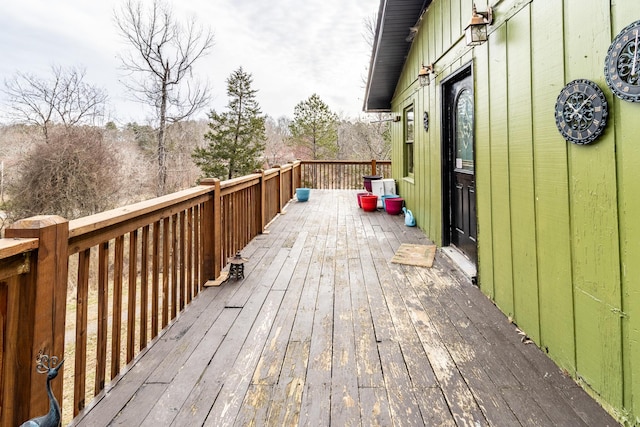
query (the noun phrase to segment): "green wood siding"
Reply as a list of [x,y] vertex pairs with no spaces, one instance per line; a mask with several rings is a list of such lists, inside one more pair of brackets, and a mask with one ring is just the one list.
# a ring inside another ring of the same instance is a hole
[[[606,85],[603,73],[605,55],[613,38],[623,28],[640,17],[640,3],[603,0],[493,0],[494,19],[488,43],[471,48],[464,44],[463,31],[471,16],[472,0],[434,0],[424,15],[400,77],[392,105],[395,115],[401,115],[404,108],[413,103],[416,117],[415,172],[411,180],[402,176],[402,123],[393,123],[393,177],[397,180],[399,192],[416,217],[419,226],[436,242],[442,245],[442,104],[441,81],[472,60],[474,81],[476,129],[475,140],[478,237],[478,278],[481,289],[533,340],[619,419],[640,425],[640,264],[640,183],[638,169],[640,162],[640,105],[616,99]],[[565,83],[578,78],[593,80],[603,89],[609,102],[609,122],[604,134],[591,145],[579,146],[565,142],[557,130],[553,114],[556,97]],[[435,63],[436,75],[430,86],[419,87],[415,77],[421,64]],[[423,111],[429,111],[430,131],[422,130]],[[487,4],[479,0],[477,9],[484,10]]]
[[[513,281],[513,270],[510,197],[509,148],[508,139],[509,131],[507,85],[507,51],[506,46],[501,40],[507,39],[507,26],[500,26],[489,41],[488,46],[490,57],[489,67],[490,83],[490,94],[489,111],[491,116],[490,131],[490,154],[491,164],[483,169],[491,173],[490,181],[492,190],[491,213],[493,220],[492,232],[494,267],[499,260],[499,268],[494,268],[494,278],[495,300],[498,306],[508,315],[514,316]],[[478,240],[483,239],[483,235],[479,233]],[[478,188],[476,193],[481,193],[482,188]],[[478,165],[479,170],[485,165]]]
[[563,8],[561,2],[546,2],[538,1],[532,4],[532,62],[532,93],[537,95],[532,98],[536,216],[540,321],[540,346],[553,352],[552,356],[560,366],[575,374],[575,362],[573,292],[571,269],[567,268],[571,261],[569,194],[567,164],[567,144],[559,143],[557,130],[553,116],[549,111],[550,106],[555,104],[557,93],[564,85],[564,55],[561,49],[548,49],[563,38]]
[[507,22],[507,35],[509,42],[507,46],[508,92],[508,102],[509,132],[508,136],[509,154],[509,194],[511,210],[513,274],[514,291],[514,318],[518,325],[528,333],[529,337],[539,342],[539,322],[536,235],[535,231],[536,225],[535,209],[532,134],[532,113],[531,62],[530,37],[531,31],[530,22],[531,16],[528,6]]
[[[621,271],[623,306],[622,320],[623,324],[623,357],[624,387],[623,391],[625,408],[632,408],[636,417],[640,417],[640,340],[640,287],[638,283],[640,276],[640,231],[640,183],[638,169],[640,162],[640,144],[638,144],[638,119],[640,112],[640,106],[619,100],[614,97],[612,107],[613,113],[610,117],[614,125],[616,141],[616,149],[618,200],[620,222],[619,227],[621,237],[620,241]],[[629,23],[630,19],[640,19],[638,2],[617,2],[612,9],[612,38]]]
[[[620,407],[622,399],[621,329],[619,312],[621,308],[617,211],[615,148],[615,135],[614,126],[609,126],[604,134],[596,143],[583,147],[570,144],[568,161],[571,222],[571,232],[576,334],[576,369],[579,376],[613,406]],[[610,3],[600,0],[584,0],[580,2],[566,2],[564,14],[565,39],[565,80],[570,81],[577,78],[589,78],[604,88],[609,101],[611,97],[603,76],[604,59],[611,40],[608,19],[595,26],[584,25],[593,16],[608,16]],[[585,46],[585,39],[589,41],[589,46]]]
[[[475,146],[476,168],[476,187],[484,189],[477,196],[478,232],[479,236],[493,236],[492,200],[493,189],[491,183],[491,129],[491,120],[489,100],[490,96],[490,87],[488,57],[488,43],[475,48],[482,53],[476,56],[474,73],[475,77],[476,141]],[[494,269],[493,254],[493,238],[479,238],[478,243],[478,253],[479,257],[478,274],[483,291],[490,297],[495,299]]]

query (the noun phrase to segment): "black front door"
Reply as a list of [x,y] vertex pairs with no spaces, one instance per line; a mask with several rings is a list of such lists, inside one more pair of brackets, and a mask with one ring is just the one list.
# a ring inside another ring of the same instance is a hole
[[477,235],[474,148],[474,108],[473,79],[470,67],[443,83],[444,121],[443,159],[445,212],[445,239],[450,241],[444,242],[455,246],[476,264],[477,257],[477,246],[476,239]]

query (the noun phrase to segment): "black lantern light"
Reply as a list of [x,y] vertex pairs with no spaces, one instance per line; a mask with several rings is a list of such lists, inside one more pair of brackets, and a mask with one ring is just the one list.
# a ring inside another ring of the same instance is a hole
[[243,279],[244,277],[244,263],[246,260],[242,258],[240,251],[237,251],[234,257],[228,258],[229,268],[229,278],[236,280]]

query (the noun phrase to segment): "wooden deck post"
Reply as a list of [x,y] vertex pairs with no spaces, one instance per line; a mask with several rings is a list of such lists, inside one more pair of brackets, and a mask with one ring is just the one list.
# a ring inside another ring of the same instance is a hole
[[266,206],[267,194],[267,188],[265,180],[265,174],[264,170],[260,170],[260,175],[261,173],[260,180],[260,206],[259,210],[260,214],[260,234],[264,233],[267,222],[266,216],[267,216]]
[[[24,276],[24,280],[16,294],[10,297],[11,310],[17,310],[8,316],[6,342],[11,346],[15,345],[16,355],[14,366],[7,366],[4,371],[13,375],[15,388],[7,390],[14,393],[14,402],[4,402],[3,412],[10,407],[14,417],[11,424],[6,424],[3,413],[3,425],[18,425],[30,418],[47,414],[49,407],[49,401],[46,390],[46,375],[36,374],[36,359],[39,354],[58,357],[60,361],[64,358],[66,301],[68,272],[68,249],[69,225],[67,220],[58,216],[37,216],[18,221],[5,231],[5,238],[39,238],[39,245],[30,262],[30,272]],[[63,368],[61,368],[57,379],[52,382],[52,391],[59,401],[63,399]]]
[[281,213],[284,206],[283,199],[283,185],[282,172],[282,168],[283,167],[279,166],[278,175],[278,208],[277,213]]
[[295,176],[296,170],[295,166],[296,164],[297,163],[293,162],[290,175],[291,184],[290,187],[290,194],[287,195],[288,200],[286,201],[293,199],[293,195],[295,194]]
[[371,164],[371,175],[377,175],[377,167],[376,160],[374,159],[372,159]]
[[214,179],[213,216],[213,274],[211,277],[216,278],[219,276],[223,266],[222,261],[223,228],[222,223],[222,197],[220,179]]
[[222,242],[221,191],[220,180],[213,178],[202,179],[200,184],[213,186],[210,200],[204,204],[204,211],[202,215],[202,230],[203,248],[204,252],[203,257],[203,276],[205,280],[215,280],[220,274],[222,268],[221,264]]
[[301,187],[302,179],[302,163],[299,159],[294,162],[296,180],[295,184],[292,187],[292,193],[291,197],[293,198],[293,194],[295,194],[295,188],[297,187]]

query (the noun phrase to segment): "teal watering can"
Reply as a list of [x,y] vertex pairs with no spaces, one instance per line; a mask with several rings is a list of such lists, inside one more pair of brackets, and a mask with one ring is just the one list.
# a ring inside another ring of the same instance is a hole
[[411,210],[406,209],[406,207],[403,207],[402,210],[404,212],[405,216],[405,225],[411,227],[416,226],[416,222]]

